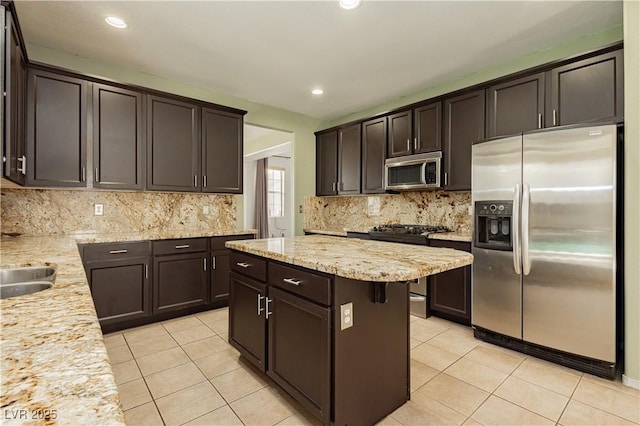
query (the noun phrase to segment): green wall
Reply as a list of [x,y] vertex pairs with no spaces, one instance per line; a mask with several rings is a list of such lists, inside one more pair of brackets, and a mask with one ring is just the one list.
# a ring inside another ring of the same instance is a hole
[[[117,66],[27,43],[27,51],[30,60],[61,67],[87,74],[154,89],[246,110],[245,122],[256,125],[286,131],[293,133],[292,148],[294,163],[294,201],[296,206],[302,205],[305,196],[313,195],[315,191],[315,138],[313,132],[318,129],[320,121],[304,115],[260,104],[243,99],[213,92],[207,89],[170,79],[134,71]],[[303,216],[295,207],[295,235],[303,235]],[[238,206],[237,217],[242,217],[242,199],[240,195],[237,199]]]

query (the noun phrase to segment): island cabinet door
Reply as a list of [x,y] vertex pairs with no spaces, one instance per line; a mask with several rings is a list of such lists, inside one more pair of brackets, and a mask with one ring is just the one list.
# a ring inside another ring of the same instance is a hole
[[262,371],[266,371],[266,324],[265,320],[266,296],[266,285],[234,272],[230,272],[229,326],[229,343],[237,349],[244,357],[255,365]]
[[268,312],[269,334],[268,375],[315,416],[325,424],[330,424],[330,383],[331,367],[330,308],[321,306],[273,287],[269,287]]

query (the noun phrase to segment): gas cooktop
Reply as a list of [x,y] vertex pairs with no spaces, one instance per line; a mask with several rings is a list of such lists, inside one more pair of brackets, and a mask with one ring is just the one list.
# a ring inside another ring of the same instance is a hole
[[427,239],[429,235],[433,233],[450,232],[450,229],[444,226],[422,225],[388,224],[390,225],[382,225],[374,227],[369,232],[370,239],[384,241],[423,245],[427,244]]

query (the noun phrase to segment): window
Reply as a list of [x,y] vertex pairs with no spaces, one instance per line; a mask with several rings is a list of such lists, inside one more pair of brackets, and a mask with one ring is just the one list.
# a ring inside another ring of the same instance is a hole
[[268,189],[267,197],[268,211],[269,217],[284,217],[284,174],[285,170],[282,168],[275,168],[268,168],[267,181],[267,191]]

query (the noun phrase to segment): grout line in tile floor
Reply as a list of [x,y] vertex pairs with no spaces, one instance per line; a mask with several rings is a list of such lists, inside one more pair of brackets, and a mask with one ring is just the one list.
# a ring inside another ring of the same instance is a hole
[[[412,317],[410,323],[412,341],[418,344],[411,349],[412,375],[411,400],[382,420],[378,425],[477,424],[640,424],[640,391],[623,386],[619,381],[603,381],[580,372],[474,339],[470,328],[435,317],[424,319]],[[317,421],[264,374],[239,357],[238,352],[227,343],[227,307],[105,335],[109,356],[120,362],[113,364],[127,423],[131,425],[155,424],[198,425],[320,425]],[[142,379],[145,395],[123,390],[123,386]],[[194,391],[206,393],[206,398],[193,398]],[[122,356],[121,346],[126,346],[129,353]],[[169,362],[163,370],[162,362]]]

